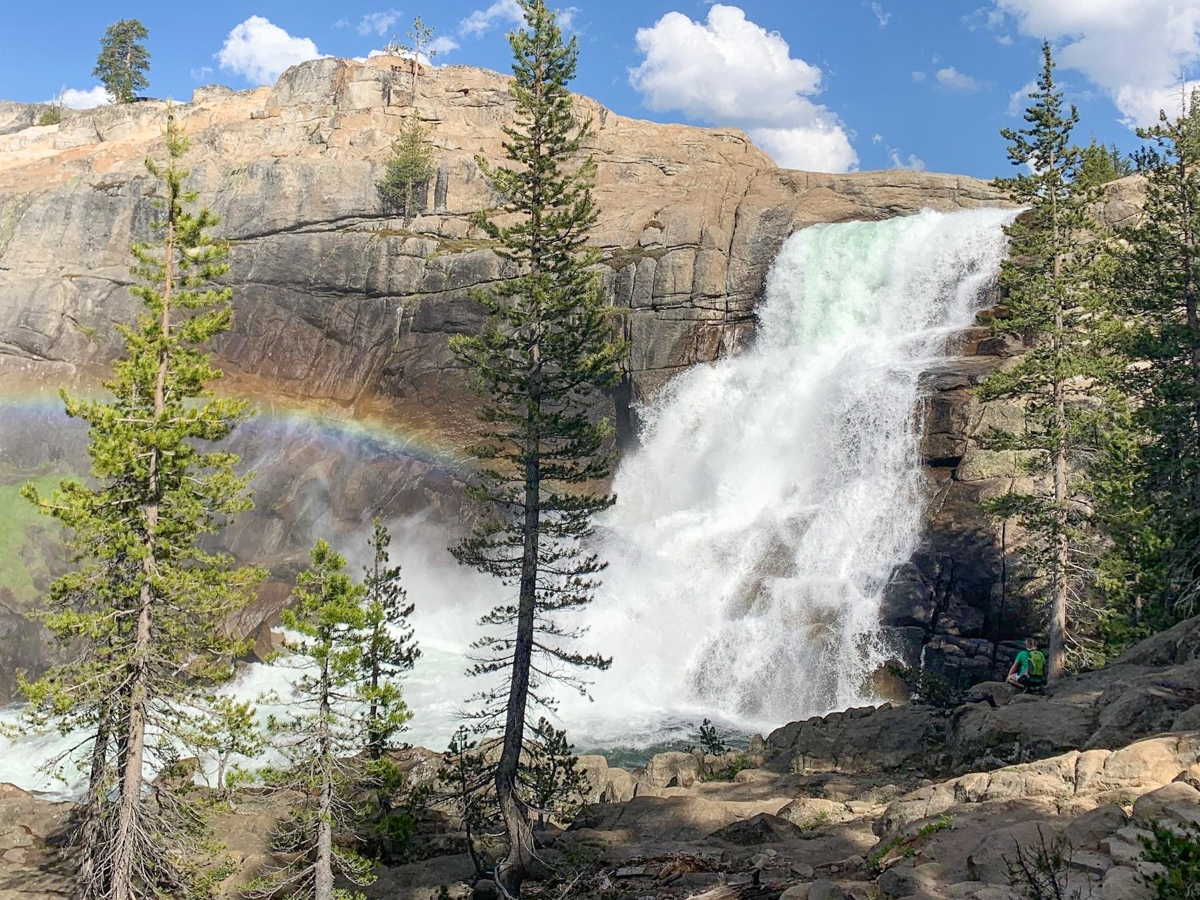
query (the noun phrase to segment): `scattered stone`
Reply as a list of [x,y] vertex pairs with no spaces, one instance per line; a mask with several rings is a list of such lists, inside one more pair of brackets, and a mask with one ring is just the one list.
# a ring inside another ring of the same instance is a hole
[[1100,895],[1101,900],[1153,900],[1154,892],[1134,869],[1123,866],[1116,866],[1108,871],[1103,878]]
[[712,838],[729,843],[747,846],[784,841],[801,837],[803,833],[799,827],[786,819],[778,816],[763,813],[744,821],[740,821],[720,829],[712,833]]
[[839,885],[834,882],[825,880],[819,880],[812,883],[809,889],[807,900],[846,900],[846,894]]

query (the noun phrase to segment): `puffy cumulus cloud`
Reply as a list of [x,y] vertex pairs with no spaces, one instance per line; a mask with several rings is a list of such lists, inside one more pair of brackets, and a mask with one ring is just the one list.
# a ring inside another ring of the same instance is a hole
[[97,86],[84,90],[64,87],[60,94],[45,102],[49,104],[61,105],[71,109],[81,110],[109,104],[111,100],[105,88],[101,86]]
[[1020,32],[1033,37],[1046,37],[1062,46],[1055,56],[1061,66],[1080,71],[1113,99],[1129,125],[1155,122],[1160,108],[1177,109],[1179,104],[1178,74],[1200,62],[1200,0],[993,0],[996,9],[1012,18]]
[[216,58],[221,68],[242,76],[255,85],[273,84],[286,69],[296,64],[322,57],[312,39],[293,36],[264,17],[254,15],[231,30]]
[[356,27],[357,32],[362,35],[375,34],[383,37],[399,19],[399,11],[392,9],[384,11],[374,12],[364,15]]
[[485,9],[476,10],[459,23],[459,34],[466,35],[481,36],[494,27],[505,24],[518,25],[524,23],[524,14],[517,0],[497,0]]
[[822,70],[790,55],[790,47],[780,34],[773,33],[748,20],[740,8],[715,3],[702,23],[676,11],[667,14],[651,27],[637,30],[636,43],[645,59],[629,71],[630,81],[648,108],[659,111],[676,110],[695,120],[741,127],[782,166],[817,171],[842,172],[856,167],[858,160],[845,127],[833,112],[807,98],[820,92]]
[[935,76],[939,86],[948,90],[969,93],[979,90],[980,86],[976,79],[959,71],[953,67],[949,67],[938,70]]

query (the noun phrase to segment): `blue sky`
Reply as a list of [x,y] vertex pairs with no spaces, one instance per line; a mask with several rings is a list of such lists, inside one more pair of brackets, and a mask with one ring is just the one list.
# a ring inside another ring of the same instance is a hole
[[[903,166],[992,177],[1008,168],[999,128],[1016,124],[1022,89],[1038,74],[1040,40],[1049,37],[1060,56],[1060,79],[1082,114],[1080,141],[1092,135],[1130,150],[1137,143],[1129,125],[1150,120],[1160,105],[1177,102],[1179,80],[1193,75],[1200,60],[1200,0],[731,0],[723,5],[681,0],[571,0],[563,8],[581,44],[580,75],[574,87],[622,114],[659,120],[742,127],[783,165],[833,171]],[[240,88],[270,81],[290,63],[318,55],[365,56],[420,15],[440,34],[444,51],[435,62],[473,64],[505,71],[510,63],[504,33],[512,27],[516,0],[442,0],[434,5],[372,0],[334,4],[304,0],[213,0],[199,5],[131,0],[0,0],[0,97],[29,102],[49,100],[65,88],[73,106],[101,99],[90,73],[104,27],[119,18],[138,17],[149,29],[151,96],[187,99],[197,84],[217,82]]]

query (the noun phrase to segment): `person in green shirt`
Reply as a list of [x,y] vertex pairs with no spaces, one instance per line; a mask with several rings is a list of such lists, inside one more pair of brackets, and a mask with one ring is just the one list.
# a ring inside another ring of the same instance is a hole
[[1025,642],[1025,649],[1018,653],[1010,670],[1006,680],[1013,685],[1023,688],[1027,691],[1040,691],[1046,685],[1046,657],[1038,648],[1037,642],[1032,638],[1027,638]]

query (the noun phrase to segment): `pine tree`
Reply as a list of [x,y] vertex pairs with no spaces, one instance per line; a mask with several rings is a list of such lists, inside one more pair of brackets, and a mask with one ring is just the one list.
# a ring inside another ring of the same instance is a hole
[[237,567],[229,556],[202,549],[207,537],[217,531],[225,517],[249,508],[245,479],[234,472],[237,456],[205,447],[226,437],[246,415],[246,403],[213,397],[206,386],[220,375],[201,346],[230,327],[229,291],[211,285],[225,270],[226,245],[207,235],[218,219],[208,210],[188,211],[196,196],[182,187],[188,173],[178,165],[188,145],[170,111],[165,132],[167,166],[146,165],[160,183],[158,242],[133,246],[135,293],[145,308],[133,327],[119,326],[126,346],[105,386],[111,400],[82,400],[63,395],[68,415],[88,422],[93,485],[68,480],[49,498],[27,485],[23,495],[67,527],[78,569],[54,582],[43,622],[73,652],[72,660],[22,688],[41,722],[86,735],[80,746],[88,756],[89,787],[76,840],[83,849],[78,892],[81,897],[117,900],[155,896],[162,887],[177,888],[188,879],[192,814],[160,792],[151,803],[148,776],[176,757],[172,738],[206,694],[204,686],[226,677],[241,644],[227,636],[226,619],[252,599],[261,571]]
[[366,721],[367,749],[373,759],[380,759],[411,716],[404,702],[397,680],[412,669],[421,654],[408,620],[416,607],[408,601],[400,580],[401,567],[390,565],[388,553],[391,537],[381,520],[376,517],[369,545],[373,553],[373,561],[365,570],[364,644],[362,658],[363,698],[367,705]]
[[597,216],[592,195],[595,162],[578,159],[590,128],[576,119],[567,85],[577,70],[576,40],[564,44],[554,13],[540,0],[521,0],[527,27],[509,34],[514,57],[516,125],[506,128],[509,168],[478,163],[503,200],[504,225],[482,216],[479,223],[521,274],[477,296],[488,316],[481,335],[453,339],[452,349],[475,375],[485,401],[481,418],[487,435],[474,451],[482,464],[476,494],[493,512],[454,552],[459,560],[516,587],[516,601],[501,603],[482,622],[498,631],[478,642],[474,673],[501,676],[500,684],[479,694],[476,724],[483,732],[503,725],[502,751],[495,769],[496,793],[510,847],[496,874],[500,887],[515,896],[533,864],[533,842],[526,803],[520,795],[519,768],[526,737],[528,706],[552,703],[543,688],[550,677],[586,691],[579,669],[605,669],[608,659],[574,649],[580,633],[557,623],[556,614],[580,609],[591,600],[603,562],[586,548],[594,515],[610,506],[614,499],[591,488],[611,471],[610,423],[598,414],[598,391],[616,384],[625,346],[612,338],[614,329],[585,239]]
[[235,785],[249,780],[250,774],[233,761],[235,756],[255,760],[266,748],[265,736],[257,721],[258,709],[252,701],[241,701],[223,695],[216,698],[210,707],[210,714],[193,722],[188,722],[178,736],[182,745],[197,758],[209,762],[213,768],[213,780],[209,782],[206,770],[204,777],[209,786],[215,785],[218,795],[227,799]]
[[133,103],[137,98],[138,92],[145,90],[149,83],[144,73],[149,69],[150,54],[143,43],[148,36],[148,31],[138,19],[119,20],[108,27],[101,42],[101,50],[92,74],[101,81],[113,101],[119,103]]
[[365,589],[345,572],[345,559],[322,540],[312,549],[310,566],[297,580],[293,605],[280,614],[285,626],[303,637],[287,648],[304,667],[294,686],[288,716],[271,720],[274,744],[286,758],[287,765],[267,771],[264,778],[272,788],[294,792],[302,798],[273,837],[273,850],[289,860],[283,867],[252,882],[247,892],[253,897],[287,896],[325,900],[354,895],[333,889],[336,876],[361,886],[374,881],[371,863],[348,846],[345,837],[352,832],[361,814],[353,799],[364,782],[364,767],[358,758],[367,745],[361,714]]
[[1136,156],[1139,171],[1147,178],[1147,197],[1141,220],[1121,232],[1122,244],[1115,249],[1111,299],[1123,327],[1115,329],[1110,345],[1122,363],[1116,382],[1128,405],[1128,429],[1108,468],[1112,484],[1101,505],[1114,545],[1106,560],[1106,586],[1121,608],[1120,627],[1127,642],[1196,614],[1200,594],[1200,251],[1200,93],[1194,93],[1178,116],[1161,115],[1159,125],[1138,131],[1147,144]]
[[1043,46],[1044,66],[1024,118],[1029,127],[1001,132],[1009,143],[1008,157],[1021,173],[995,182],[1015,201],[1030,208],[1006,229],[1011,251],[1000,275],[1009,315],[995,319],[994,330],[1033,342],[1013,367],[999,370],[980,387],[983,399],[1009,398],[1024,405],[1026,427],[1020,432],[997,432],[990,437],[993,447],[1016,452],[1036,475],[1049,470],[1049,489],[1015,492],[990,504],[995,515],[1016,519],[1027,532],[1024,559],[1044,588],[1049,609],[1049,679],[1056,680],[1063,671],[1069,641],[1077,651],[1084,651],[1080,633],[1069,628],[1069,609],[1088,607],[1085,555],[1088,540],[1078,472],[1090,422],[1072,396],[1082,378],[1096,375],[1098,361],[1092,332],[1097,312],[1090,278],[1096,247],[1087,207],[1096,190],[1081,179],[1082,154],[1070,141],[1078,116],[1074,106],[1066,113],[1061,92],[1056,89],[1049,43]]
[[407,221],[421,212],[424,206],[429,182],[434,173],[434,149],[430,139],[430,131],[422,124],[415,110],[404,121],[386,164],[384,178],[376,185],[385,209],[399,212]]
[[1078,178],[1080,182],[1092,187],[1099,187],[1134,173],[1134,163],[1118,149],[1115,144],[1107,145],[1099,144],[1094,135],[1088,145],[1080,150],[1081,162]]
[[402,47],[405,51],[411,54],[412,65],[413,91],[415,98],[420,61],[422,56],[431,61],[437,56],[439,51],[432,46],[435,32],[433,27],[425,25],[421,17],[417,16],[414,20],[413,24],[406,34],[411,44]]

